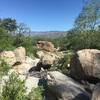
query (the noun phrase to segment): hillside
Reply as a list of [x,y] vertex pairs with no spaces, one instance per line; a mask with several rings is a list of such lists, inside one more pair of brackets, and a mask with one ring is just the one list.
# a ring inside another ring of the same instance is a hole
[[33,36],[37,36],[48,37],[46,38],[52,37],[56,38],[62,36],[64,36],[68,33],[65,31],[34,31],[29,33],[31,34],[29,35]]

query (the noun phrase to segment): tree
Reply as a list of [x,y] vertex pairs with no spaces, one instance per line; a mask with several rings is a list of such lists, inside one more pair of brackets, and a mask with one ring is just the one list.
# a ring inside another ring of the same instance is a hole
[[92,30],[90,29],[94,30],[99,24],[100,26],[100,0],[87,0],[87,3],[86,1],[81,12],[75,21],[75,27],[81,30]]
[[7,31],[2,28],[0,28],[0,51],[7,50],[13,50],[14,48],[12,44],[13,44],[13,36],[7,33]]
[[30,29],[26,24],[22,23],[20,23],[17,27],[17,32],[15,33],[21,34],[30,33],[31,30]]
[[8,32],[12,32],[16,30],[17,28],[17,24],[15,19],[7,18],[3,19],[0,19],[0,27],[8,31]]

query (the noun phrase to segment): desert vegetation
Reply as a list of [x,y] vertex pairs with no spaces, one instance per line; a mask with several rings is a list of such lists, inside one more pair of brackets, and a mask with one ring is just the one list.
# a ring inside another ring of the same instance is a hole
[[[92,98],[93,87],[91,90],[91,86],[95,86],[97,84],[96,83],[100,82],[100,0],[88,0],[84,5],[80,13],[76,19],[75,20],[73,28],[68,31],[64,32],[62,32],[60,36],[56,36],[55,34],[51,36],[48,36],[48,34],[42,35],[34,35],[28,26],[23,23],[18,23],[16,19],[10,18],[1,18],[0,21],[0,100],[93,100]],[[5,59],[2,59],[1,54],[6,51],[11,51],[16,59],[17,59],[18,56],[23,57],[19,55],[21,54],[24,55],[24,62],[18,61],[17,60],[12,65],[8,63]],[[27,95],[27,87],[26,85],[28,80],[28,86],[31,86],[29,82],[29,80],[34,80],[32,76],[31,78],[30,71],[33,76],[36,76],[36,82],[38,79],[41,84],[40,86],[31,88],[31,90]],[[21,53],[20,54],[17,50],[18,55],[16,56],[15,52],[16,48],[20,48],[18,47],[24,48],[26,53],[25,56],[22,51]],[[70,96],[71,97],[66,96],[67,90],[67,88],[69,93],[71,92],[70,90],[74,91],[74,94],[69,94]],[[17,70],[16,72],[10,73],[11,69]],[[35,64],[34,63],[35,60],[39,60],[39,62]],[[72,88],[68,88],[69,86],[68,80],[71,83],[70,85],[71,87]],[[48,74],[49,73],[51,78],[50,81],[47,74]],[[20,72],[18,68],[21,64],[21,70]],[[41,44],[40,49],[36,46],[39,45]],[[50,90],[50,95],[48,92],[48,87]],[[80,96],[80,94],[84,94],[83,97]],[[91,65],[88,61],[93,62]],[[75,93],[74,89],[75,88],[77,92]],[[38,41],[40,41],[40,44],[38,44]],[[51,72],[55,70],[55,73]],[[27,79],[28,75],[30,75],[28,79]],[[96,95],[100,96],[99,94],[97,93]],[[95,99],[95,95],[94,94],[93,96]],[[69,78],[71,76],[72,80]],[[22,71],[24,71],[23,69],[25,69],[25,72]],[[20,75],[25,75],[26,76],[22,76]],[[53,97],[54,98],[49,98],[49,97]],[[46,47],[42,47],[46,45]],[[29,64],[27,68],[27,64]],[[27,73],[26,70],[27,69],[28,69]],[[62,89],[60,92],[60,88]],[[51,90],[55,89],[55,91]],[[84,98],[82,99],[78,99],[80,98]],[[3,80],[4,84],[2,82]],[[100,98],[96,100],[99,100]],[[80,51],[83,50],[85,51]],[[82,53],[83,55],[80,54]],[[58,76],[55,75],[57,74]]]

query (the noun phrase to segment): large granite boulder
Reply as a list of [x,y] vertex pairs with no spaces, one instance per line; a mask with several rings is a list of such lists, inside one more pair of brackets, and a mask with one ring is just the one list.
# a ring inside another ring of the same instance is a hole
[[55,54],[50,52],[42,51],[38,51],[37,54],[41,61],[43,65],[48,65],[46,64],[52,65],[56,60],[58,56]]
[[57,99],[58,100],[90,100],[88,94],[84,89],[83,86],[78,83],[72,79],[67,76],[66,76],[63,74],[57,71],[52,71],[54,72],[49,72],[48,75],[49,75],[48,80],[48,86],[49,92],[52,92]]
[[100,81],[100,50],[92,49],[84,49],[79,51],[78,50],[77,54],[72,57],[70,65],[70,72],[72,77],[76,79],[80,79],[78,80],[82,79],[81,80],[85,79],[87,80],[97,82],[95,81]]
[[38,41],[37,43],[37,47],[42,50],[44,50],[49,52],[53,52],[57,49],[55,49],[53,44],[51,42],[45,41]]
[[25,60],[26,52],[24,47],[19,47],[14,50],[14,51],[16,58],[16,62],[18,62],[23,63]]
[[13,51],[4,51],[0,53],[0,59],[4,60],[5,62],[11,66],[15,64],[16,62],[16,57]]

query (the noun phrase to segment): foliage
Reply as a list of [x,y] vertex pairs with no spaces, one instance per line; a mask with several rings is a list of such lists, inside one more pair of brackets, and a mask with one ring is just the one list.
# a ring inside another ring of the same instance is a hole
[[0,59],[0,77],[4,76],[2,75],[7,75],[10,68],[10,66],[2,59]]
[[7,31],[1,28],[0,29],[0,51],[6,50],[10,50],[14,49],[13,42],[13,38],[9,33],[8,35]]
[[70,65],[69,66],[71,58],[72,57],[74,53],[72,51],[68,51],[64,53],[64,57],[61,58],[52,66],[51,70],[57,70],[65,74],[68,74],[69,73],[69,69]]
[[17,77],[19,76],[14,73],[12,73],[9,78],[9,80],[5,82],[5,87],[4,85],[3,89],[0,100],[25,100],[26,96],[25,95],[25,88],[24,81],[22,81]]
[[28,95],[24,94],[26,93],[25,83],[25,80],[22,81],[17,74],[13,73],[9,76],[9,80],[5,81],[5,85],[3,87],[2,93],[0,95],[0,100],[44,100],[43,97],[44,99],[43,95],[44,91],[43,86],[39,86],[38,88],[33,88],[29,94]]
[[3,28],[3,29],[9,31],[7,32],[12,32],[16,30],[17,28],[17,24],[15,19],[9,18],[4,18],[6,19],[1,19],[0,22],[0,27]]
[[27,54],[27,55],[33,57],[31,56],[36,56],[36,52],[37,50],[36,46],[33,45],[33,38],[30,36],[25,36],[22,34],[17,34],[15,37],[13,46],[14,45],[16,47],[22,46],[25,47]]
[[75,23],[75,27],[81,30],[81,31],[83,30],[87,30],[91,29],[89,30],[93,29],[91,30],[95,29],[99,24],[100,26],[100,0],[87,0],[87,1],[83,7],[82,11],[81,12],[77,18],[76,17]]
[[13,45],[17,47],[22,46],[25,40],[25,36],[22,34],[21,33],[17,34],[14,38],[14,42]]
[[33,88],[31,92],[29,94],[27,98],[27,100],[45,100],[43,98],[43,94],[44,90],[42,86],[37,87],[39,88]]
[[74,31],[76,30],[72,31],[69,31],[67,35],[64,37],[62,41],[63,41],[62,44],[64,45],[64,49],[67,50],[74,50],[75,51],[83,49],[100,49],[100,31],[98,30],[88,30],[83,32],[79,31]]

